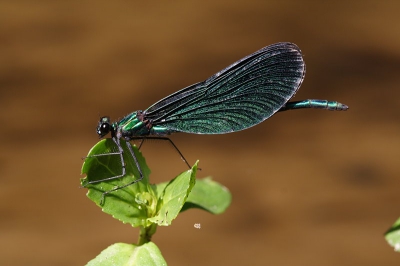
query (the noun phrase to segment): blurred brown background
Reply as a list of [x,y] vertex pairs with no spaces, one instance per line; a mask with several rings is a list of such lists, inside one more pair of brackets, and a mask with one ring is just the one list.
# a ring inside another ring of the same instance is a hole
[[[135,110],[146,108],[158,100],[186,86],[205,79],[235,61],[267,45],[282,41],[294,42],[303,50],[308,75],[295,99],[317,98],[341,101],[350,106],[349,112],[331,112],[320,110],[303,110],[280,113],[254,128],[233,134],[210,136],[176,134],[171,137],[191,163],[200,160],[199,178],[210,175],[230,189],[233,195],[232,206],[222,215],[216,216],[197,210],[185,212],[168,227],[159,228],[153,239],[170,265],[400,265],[400,256],[384,241],[383,234],[400,215],[399,201],[400,109],[399,76],[400,68],[399,1],[370,1],[326,3],[322,1],[172,1],[168,3],[135,1],[1,1],[0,6],[0,101],[1,105],[0,202],[0,265],[83,265],[111,244],[118,242],[137,242],[138,230],[122,223],[105,214],[85,197],[86,189],[79,189],[81,159],[98,140],[95,129],[100,114],[117,119]],[[152,172],[152,182],[167,181],[187,168],[172,148],[164,142],[149,142],[142,148]],[[201,230],[193,228],[195,223],[201,223]]]

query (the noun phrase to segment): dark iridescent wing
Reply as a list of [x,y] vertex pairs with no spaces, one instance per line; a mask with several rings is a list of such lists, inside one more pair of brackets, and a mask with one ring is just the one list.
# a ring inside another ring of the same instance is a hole
[[238,131],[251,127],[267,119],[280,109],[287,101],[293,97],[303,81],[305,73],[305,66],[300,49],[293,43],[278,43],[263,48],[252,54],[236,62],[202,82],[187,87],[159,101],[144,111],[145,117],[152,120],[152,124],[168,128],[171,132],[175,131],[202,134],[220,134]]

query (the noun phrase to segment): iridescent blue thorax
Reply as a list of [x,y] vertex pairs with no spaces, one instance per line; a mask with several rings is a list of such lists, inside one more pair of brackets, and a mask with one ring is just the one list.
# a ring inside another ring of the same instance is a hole
[[130,138],[143,136],[156,135],[166,135],[171,134],[167,128],[158,126],[153,126],[151,120],[146,119],[145,114],[140,110],[132,113],[126,116],[120,120],[111,124],[116,133],[120,132],[121,136],[126,138]]

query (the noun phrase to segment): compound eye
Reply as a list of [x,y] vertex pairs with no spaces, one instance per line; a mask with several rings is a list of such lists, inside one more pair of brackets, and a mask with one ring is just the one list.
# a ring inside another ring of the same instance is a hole
[[104,137],[106,135],[110,132],[111,128],[111,126],[107,117],[104,117],[103,119],[102,117],[99,123],[96,131],[100,138]]
[[108,123],[103,123],[101,126],[101,131],[103,132],[107,132],[108,133],[110,129],[110,124]]
[[98,135],[101,137],[105,136],[106,135],[107,135],[110,130],[110,124],[108,123],[102,123],[98,129]]

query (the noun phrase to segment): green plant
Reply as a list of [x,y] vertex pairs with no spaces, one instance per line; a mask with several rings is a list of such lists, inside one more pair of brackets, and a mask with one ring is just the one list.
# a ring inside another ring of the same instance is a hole
[[133,159],[127,149],[125,141],[121,140],[121,144],[124,150],[124,158],[126,165],[126,173],[124,177],[89,185],[88,182],[118,175],[121,173],[121,163],[118,155],[113,155],[90,157],[96,154],[104,154],[117,151],[114,142],[110,139],[102,139],[90,151],[82,167],[82,174],[86,174],[86,177],[81,179],[81,186],[88,188],[87,196],[107,213],[124,223],[128,223],[135,227],[141,228],[137,244],[129,244],[119,243],[112,245],[103,251],[87,265],[167,265],[159,249],[151,240],[152,235],[156,232],[157,226],[169,226],[180,212],[193,208],[199,208],[214,214],[219,214],[225,211],[231,201],[231,195],[227,189],[210,178],[196,180],[197,161],[191,169],[182,173],[170,181],[158,184],[149,184],[149,177],[150,171],[140,151],[134,146],[134,152],[142,169],[143,179],[135,184],[122,188],[107,194],[103,193],[136,180],[139,175]]
[[385,234],[385,237],[388,243],[393,247],[395,251],[400,252],[400,217]]

